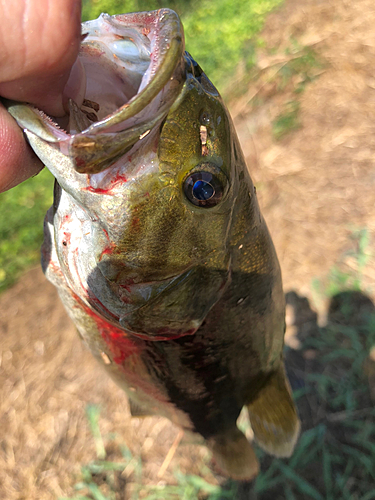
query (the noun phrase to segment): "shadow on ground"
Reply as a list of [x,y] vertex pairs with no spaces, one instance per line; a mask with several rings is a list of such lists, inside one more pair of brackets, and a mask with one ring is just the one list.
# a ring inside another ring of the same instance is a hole
[[337,294],[331,298],[328,309],[326,326],[318,326],[317,315],[310,307],[308,299],[293,292],[286,293],[288,313],[288,339],[297,349],[287,347],[285,355],[288,375],[295,395],[302,424],[301,437],[294,454],[290,459],[278,460],[261,453],[262,473],[255,483],[237,483],[230,481],[223,485],[223,495],[220,499],[228,498],[227,491],[231,491],[234,500],[281,500],[297,498],[301,500],[336,498],[372,498],[375,470],[373,438],[375,438],[375,355],[375,308],[371,299],[361,292],[348,290]]

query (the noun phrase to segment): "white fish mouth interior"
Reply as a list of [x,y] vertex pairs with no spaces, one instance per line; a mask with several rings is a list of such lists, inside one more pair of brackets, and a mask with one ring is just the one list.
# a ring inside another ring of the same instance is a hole
[[100,121],[117,110],[140,92],[147,84],[151,76],[150,66],[151,60],[151,41],[148,37],[132,27],[125,27],[116,22],[107,15],[102,15],[96,20],[84,24],[84,33],[88,31],[86,38],[82,44],[79,59],[85,74],[82,84],[85,88],[82,96],[78,105],[92,122]]

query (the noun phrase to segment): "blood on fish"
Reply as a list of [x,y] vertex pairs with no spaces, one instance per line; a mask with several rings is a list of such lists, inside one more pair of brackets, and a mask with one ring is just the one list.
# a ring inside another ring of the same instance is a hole
[[99,262],[101,261],[104,255],[110,255],[114,253],[114,246],[107,246],[102,252],[99,258]]
[[98,309],[100,309],[107,315],[115,320],[116,320],[120,319],[115,315],[102,304],[100,300],[93,296],[89,295],[87,299],[89,302],[91,304]]
[[106,343],[112,355],[112,358],[115,363],[121,365],[128,357],[139,353],[139,348],[132,339],[127,336],[126,332],[109,323],[99,316],[88,307],[77,297],[77,299],[84,310],[95,322],[101,336]]
[[117,184],[127,182],[127,178],[119,173],[117,173],[110,182],[110,186],[107,188],[96,188],[90,185],[86,187],[83,188],[83,190],[91,192],[97,194],[111,195],[113,190]]
[[95,320],[99,331],[103,339],[108,346],[112,354],[113,360],[116,364],[122,364],[130,355],[138,354],[139,350],[132,339],[127,336],[124,331],[117,328],[109,324],[97,316]]
[[112,188],[112,187],[104,189],[102,188],[95,188],[92,186],[88,186],[82,189],[96,194],[103,194],[107,195],[111,194]]
[[[119,182],[127,182],[127,178],[126,177],[122,175],[118,172],[113,179],[111,179],[112,188]],[[129,156],[128,161],[131,161],[131,157],[130,158]]]
[[64,237],[63,244],[68,245],[66,244],[70,244],[71,236],[72,235],[68,232],[64,232]]
[[107,240],[108,240],[109,243],[110,241],[110,240],[108,232],[105,228],[102,228],[103,231],[105,235]]

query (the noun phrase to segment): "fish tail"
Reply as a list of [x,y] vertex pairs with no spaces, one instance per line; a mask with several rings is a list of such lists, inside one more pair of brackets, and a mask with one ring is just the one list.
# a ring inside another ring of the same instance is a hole
[[217,466],[223,473],[236,480],[251,480],[259,473],[259,464],[252,446],[241,431],[236,426],[230,430],[224,433],[211,437],[208,441],[208,446],[211,450],[213,454],[213,459]]
[[253,430],[255,439],[260,446],[267,452],[272,455],[279,457],[288,457],[292,454],[300,432],[300,423],[296,409],[292,398],[291,391],[285,372],[284,366],[282,364],[277,371],[273,373],[267,383],[261,390],[254,401],[247,405],[251,426]]

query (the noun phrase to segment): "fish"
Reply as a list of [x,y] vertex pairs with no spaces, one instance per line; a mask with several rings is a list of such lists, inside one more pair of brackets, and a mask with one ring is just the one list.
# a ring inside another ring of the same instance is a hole
[[62,119],[48,116],[30,104],[3,100],[6,107],[22,129],[35,153],[55,177],[54,201],[45,218],[45,231],[41,263],[46,276],[57,288],[62,301],[79,334],[98,362],[128,395],[132,416],[163,415],[181,427],[189,435],[200,437],[212,453],[214,464],[224,474],[238,480],[252,479],[260,470],[253,446],[236,424],[243,407],[247,411],[256,443],[268,453],[278,457],[290,457],[298,439],[300,424],[285,371],[283,355],[285,323],[285,306],[280,267],[231,118],[217,89],[185,48],[183,28],[178,15],[170,9],[115,15],[102,14],[98,19],[82,23],[82,40],[78,61],[82,76],[74,99],[68,100],[69,116]]

